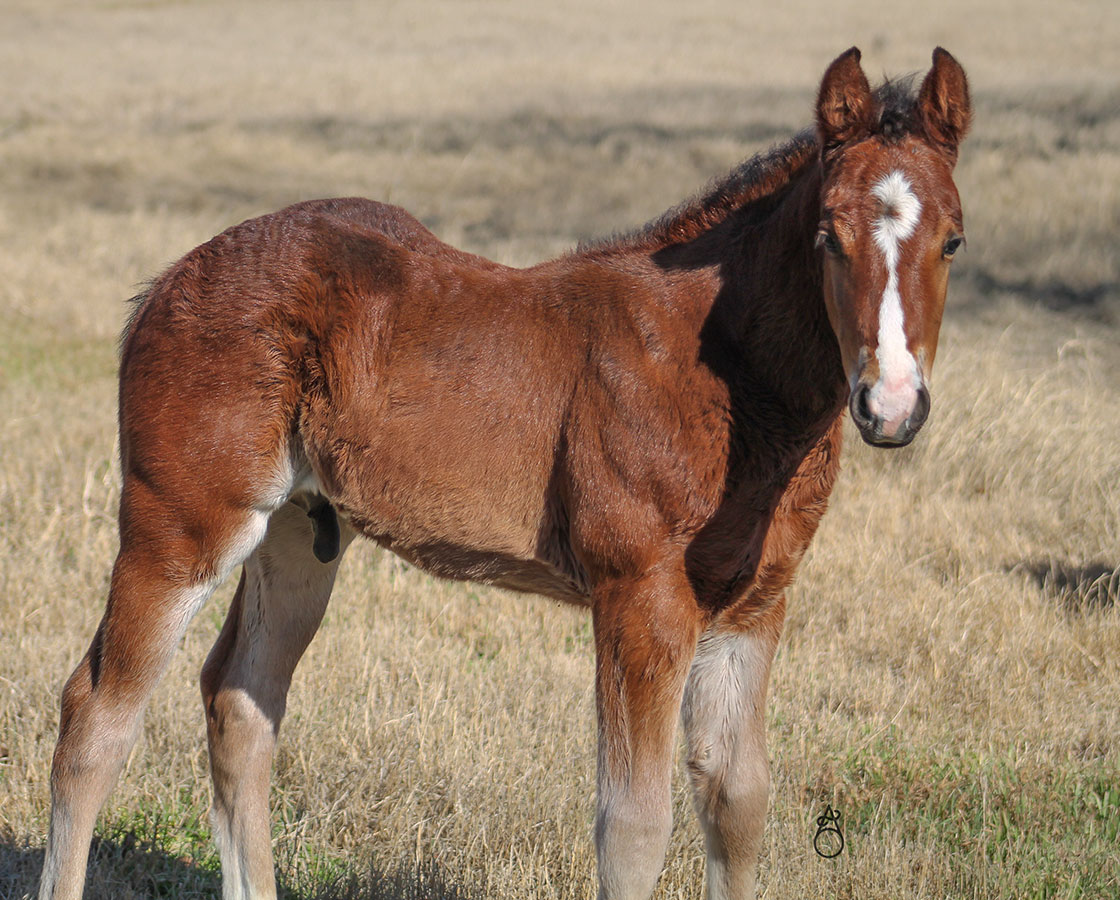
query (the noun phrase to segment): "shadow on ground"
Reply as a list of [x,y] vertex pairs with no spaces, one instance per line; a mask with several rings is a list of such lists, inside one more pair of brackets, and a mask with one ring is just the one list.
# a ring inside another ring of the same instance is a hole
[[972,289],[975,299],[970,303],[961,304],[966,310],[971,306],[980,306],[988,302],[993,295],[1012,294],[1024,300],[1055,312],[1075,314],[1093,319],[1110,320],[1115,316],[1117,302],[1120,298],[1120,283],[1114,280],[1105,280],[1086,285],[1076,285],[1053,279],[1041,280],[1031,278],[1011,279],[1001,278],[983,269],[971,269],[964,279]]
[[[186,858],[178,857],[141,842],[130,833],[117,840],[95,838],[91,850],[84,900],[148,900],[152,898],[211,899],[221,896],[220,875]],[[280,881],[278,889],[279,900],[476,900],[486,895],[483,889],[464,889],[433,864],[387,872],[373,870],[361,876],[350,874],[328,882],[295,888]],[[23,900],[37,896],[43,853],[42,848],[33,848],[4,833],[0,838],[0,899]]]
[[1055,598],[1070,612],[1076,612],[1114,608],[1120,592],[1120,567],[1098,562],[1081,565],[1055,559],[1038,559],[1021,561],[1007,566],[1007,571],[1026,574],[1042,592]]
[[[218,874],[200,867],[190,860],[174,856],[137,840],[134,834],[128,833],[121,838],[110,840],[97,837],[92,842],[84,897],[88,900],[114,899],[135,900],[142,898],[208,898],[215,898],[222,893]],[[5,834],[0,840],[0,897],[18,900],[37,896],[40,872],[43,861],[43,849],[30,847]]]
[[479,900],[490,893],[483,888],[473,887],[469,889],[454,883],[447,874],[434,865],[426,864],[419,867],[386,873],[374,870],[361,877],[348,877],[333,884],[316,888],[308,893],[289,893],[290,900],[371,900]]

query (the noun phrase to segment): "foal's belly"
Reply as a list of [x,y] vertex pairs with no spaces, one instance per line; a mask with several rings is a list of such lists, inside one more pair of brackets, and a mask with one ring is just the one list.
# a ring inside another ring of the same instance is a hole
[[493,584],[515,590],[539,593],[569,602],[585,602],[586,588],[554,519],[552,502],[557,429],[535,402],[501,402],[468,389],[449,391],[437,383],[427,391],[415,386],[403,400],[389,391],[379,398],[366,397],[357,410],[339,410],[323,423],[325,438],[309,449],[315,470],[325,474],[325,487],[335,505],[356,530],[423,569],[441,577]]
[[586,578],[565,560],[570,558],[570,550],[557,547],[557,537],[543,509],[532,510],[533,516],[515,514],[518,506],[501,508],[494,500],[464,486],[418,482],[407,491],[364,492],[360,507],[345,507],[344,513],[359,532],[413,564],[439,577],[491,584],[511,590],[537,593],[567,602],[582,604],[587,602]]

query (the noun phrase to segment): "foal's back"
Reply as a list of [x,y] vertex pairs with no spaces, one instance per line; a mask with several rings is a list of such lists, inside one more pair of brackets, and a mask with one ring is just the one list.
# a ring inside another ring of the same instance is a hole
[[[349,258],[336,245],[322,266],[344,266],[353,283],[339,288],[344,297],[318,298],[308,320],[337,304],[337,317],[308,327],[318,335],[299,417],[303,447],[324,491],[358,530],[441,576],[490,582],[585,603],[592,576],[587,567],[642,568],[657,546],[702,521],[717,503],[723,458],[700,458],[723,445],[720,393],[724,388],[698,363],[700,319],[638,253],[574,254],[525,270],[511,269],[446,246],[400,209],[349,199],[310,205],[310,209],[373,231],[381,263],[371,266],[368,246]],[[347,243],[332,221],[330,242]],[[629,532],[629,539],[620,557],[618,534]]]

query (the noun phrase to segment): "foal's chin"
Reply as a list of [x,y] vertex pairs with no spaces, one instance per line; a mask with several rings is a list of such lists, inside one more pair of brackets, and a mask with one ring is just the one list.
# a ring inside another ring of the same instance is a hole
[[914,439],[920,429],[920,427],[892,436],[885,436],[879,433],[860,430],[861,438],[870,446],[882,449],[897,449],[909,445]]
[[921,410],[916,410],[892,433],[885,433],[882,421],[877,419],[869,422],[855,421],[864,442],[873,447],[884,449],[895,449],[904,447],[910,444],[921,429],[926,419],[926,413]]

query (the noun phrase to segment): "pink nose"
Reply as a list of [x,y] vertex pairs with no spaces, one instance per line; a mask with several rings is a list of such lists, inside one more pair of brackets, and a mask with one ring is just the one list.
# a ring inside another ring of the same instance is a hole
[[871,388],[868,398],[868,407],[871,414],[881,420],[884,434],[891,435],[896,434],[915,409],[918,399],[918,391],[911,379],[903,379],[893,383],[889,382],[884,379]]
[[853,420],[859,429],[864,440],[873,446],[903,446],[911,442],[927,418],[930,407],[929,393],[923,383],[915,387],[911,381],[901,384],[888,386],[881,382],[874,385],[858,384],[850,399],[849,406]]

